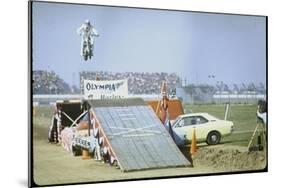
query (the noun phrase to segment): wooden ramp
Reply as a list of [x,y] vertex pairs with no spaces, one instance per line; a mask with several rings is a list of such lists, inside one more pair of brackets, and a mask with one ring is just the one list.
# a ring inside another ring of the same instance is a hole
[[[136,103],[124,100],[123,104],[119,99],[119,104],[115,103],[112,107],[107,106],[105,107],[101,107],[103,105],[97,105],[97,101],[92,103],[92,111],[95,115],[96,120],[102,136],[105,140],[104,145],[116,159],[122,171],[128,171],[149,169],[186,166],[190,166],[190,162],[186,159],[177,147],[167,131],[154,112],[152,108],[139,101]],[[108,104],[107,102],[103,104]],[[131,105],[133,106],[126,106]]]
[[[168,111],[170,120],[174,120],[180,115],[184,114],[184,110],[182,106],[182,102],[178,99],[170,99],[168,102]],[[148,99],[147,104],[152,107],[155,112],[156,112],[159,101],[160,100],[149,100]]]

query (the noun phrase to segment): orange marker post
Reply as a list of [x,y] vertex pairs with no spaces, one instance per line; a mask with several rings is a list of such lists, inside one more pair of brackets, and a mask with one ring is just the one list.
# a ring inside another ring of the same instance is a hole
[[90,159],[90,155],[88,150],[84,150],[83,148],[82,153],[82,159],[85,160]]
[[196,132],[194,127],[193,129],[192,140],[191,142],[190,153],[192,157],[197,151],[197,147],[196,136]]

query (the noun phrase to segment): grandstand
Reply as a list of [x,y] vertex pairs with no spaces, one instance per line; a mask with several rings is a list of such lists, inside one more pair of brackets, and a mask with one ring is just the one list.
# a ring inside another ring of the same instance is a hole
[[180,77],[174,73],[166,73],[130,72],[118,73],[99,71],[83,71],[79,73],[80,85],[80,89],[76,86],[71,86],[67,83],[54,72],[53,71],[37,70],[33,72],[33,95],[34,102],[42,104],[48,104],[60,99],[83,98],[83,79],[95,80],[98,76],[100,80],[111,80],[128,79],[129,97],[139,97],[148,99],[151,98],[157,98],[160,93],[160,86],[163,81],[167,81],[168,87],[168,94],[171,94],[173,89],[176,89],[177,96],[187,103],[223,103],[227,102],[234,103],[256,103],[258,99],[266,99],[266,86],[262,83],[255,85],[254,83],[244,84],[237,84],[227,85],[221,81],[215,85],[201,84],[186,84],[182,86]]

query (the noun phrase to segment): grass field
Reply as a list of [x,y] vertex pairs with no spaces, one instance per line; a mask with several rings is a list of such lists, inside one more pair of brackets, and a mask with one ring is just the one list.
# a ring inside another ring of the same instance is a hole
[[[35,107],[34,109],[33,124],[33,131],[34,181],[40,185],[73,183],[82,182],[95,182],[113,180],[158,177],[203,174],[220,172],[220,169],[205,166],[201,167],[199,163],[197,168],[175,168],[151,170],[123,173],[118,169],[94,160],[83,160],[79,157],[74,157],[60,146],[48,143],[47,137],[48,133],[48,127],[51,122],[51,118],[53,109],[50,107]],[[247,146],[253,131],[256,125],[256,118],[255,114],[256,110],[256,105],[232,105],[230,108],[229,117],[228,119],[234,122],[236,133],[222,140],[222,148],[229,146],[237,146],[242,147]],[[207,112],[221,119],[224,117],[224,105],[188,105],[184,107],[195,112]]]
[[[222,140],[223,143],[227,143],[233,145],[247,146],[255,128],[257,120],[256,115],[257,106],[255,105],[230,105],[229,112],[227,120],[233,121],[235,130],[233,134],[227,137]],[[192,110],[192,112],[207,112],[216,117],[220,119],[224,119],[225,107],[225,105],[186,105],[185,108],[186,109]]]

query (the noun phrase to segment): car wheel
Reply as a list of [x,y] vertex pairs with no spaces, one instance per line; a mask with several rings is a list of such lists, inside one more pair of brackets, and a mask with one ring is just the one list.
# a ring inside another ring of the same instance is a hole
[[220,133],[216,131],[213,131],[209,133],[207,137],[207,144],[210,145],[214,145],[220,143],[221,137]]

